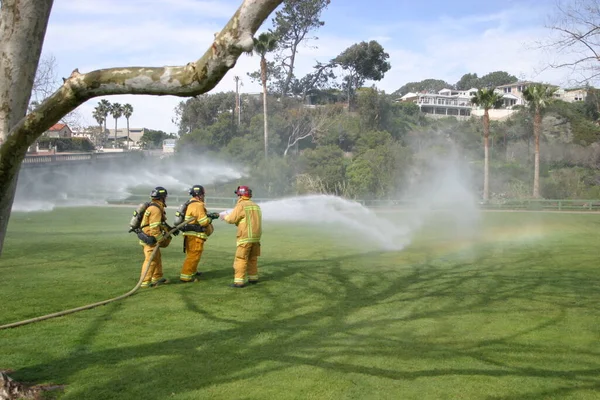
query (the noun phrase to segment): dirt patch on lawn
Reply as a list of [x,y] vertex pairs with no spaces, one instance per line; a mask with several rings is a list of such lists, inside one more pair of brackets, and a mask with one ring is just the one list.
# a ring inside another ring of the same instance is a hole
[[9,370],[0,370],[0,400],[10,400],[25,399],[38,400],[42,399],[42,394],[48,391],[61,390],[65,387],[62,385],[32,385],[25,383],[21,383],[14,380],[7,374],[13,372]]

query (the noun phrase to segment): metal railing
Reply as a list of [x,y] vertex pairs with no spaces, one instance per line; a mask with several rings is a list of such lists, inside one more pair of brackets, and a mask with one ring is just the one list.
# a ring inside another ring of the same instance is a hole
[[481,209],[502,210],[502,209],[515,210],[566,211],[600,211],[600,200],[563,200],[541,199],[529,199],[519,200],[514,199],[496,203],[480,204]]
[[[476,205],[483,210],[519,210],[542,211],[600,211],[600,200],[571,200],[535,199],[510,199],[497,202],[480,203]],[[423,202],[416,199],[408,200],[393,199],[383,200],[359,200],[355,201],[368,208],[379,209],[385,208],[402,210],[420,208],[423,206]],[[235,206],[238,198],[232,197],[206,197],[206,203],[209,208],[231,208]],[[135,205],[149,200],[147,195],[133,195],[125,199],[119,200],[110,200],[109,204]],[[172,205],[179,205],[190,199],[188,195],[169,195],[168,203]],[[456,208],[456,205],[440,203],[429,205],[428,208],[440,210]],[[252,198],[258,203],[275,200],[278,199],[260,198]]]
[[[476,205],[481,209],[486,210],[534,210],[561,211],[600,211],[600,200],[555,199],[507,199],[502,201],[486,202],[488,203],[481,202]],[[370,208],[413,208],[421,206],[423,202],[418,200],[356,200],[361,204]],[[444,204],[444,202],[433,203],[430,208],[439,209],[451,209],[456,207],[451,204]]]
[[66,153],[50,154],[28,155],[23,159],[23,164],[38,164],[59,163],[77,161],[93,161],[99,159],[105,159],[122,158],[128,154],[121,152],[119,153]]

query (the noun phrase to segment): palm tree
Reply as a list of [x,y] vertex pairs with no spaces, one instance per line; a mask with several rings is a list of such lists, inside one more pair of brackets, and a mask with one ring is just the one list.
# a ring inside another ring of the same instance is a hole
[[540,150],[539,144],[541,132],[543,112],[554,99],[554,94],[558,88],[556,87],[545,84],[534,84],[523,90],[523,97],[528,103],[529,108],[534,117],[533,126],[533,130],[535,143],[534,158],[534,172],[533,195],[534,198],[539,198],[539,172]]
[[114,140],[115,138],[114,144],[115,149],[117,146],[117,124],[118,118],[120,118],[123,114],[123,106],[119,103],[113,103],[111,106],[110,112],[113,117],[115,120],[115,129]]
[[484,152],[484,177],[483,200],[487,202],[489,199],[489,137],[490,129],[489,109],[498,108],[503,105],[503,96],[492,89],[479,89],[475,95],[471,99],[471,103],[476,105],[484,109],[483,120]]
[[102,133],[102,137],[105,138],[105,135],[107,131],[107,125],[106,127],[107,119],[111,109],[111,104],[108,100],[104,99],[102,99],[98,104],[99,111],[103,117],[104,121],[104,124]]
[[254,53],[260,56],[261,79],[263,90],[263,102],[264,124],[264,139],[265,157],[268,157],[268,133],[267,110],[267,67],[266,54],[272,51],[277,47],[276,37],[273,33],[267,32],[259,34],[258,39],[254,37]]
[[97,147],[98,143],[98,137],[102,138],[102,132],[103,124],[105,123],[106,119],[100,105],[97,105],[94,109],[92,116],[96,121],[99,124],[100,130],[99,136],[96,137],[95,144]]
[[129,119],[131,116],[133,112],[133,108],[130,103],[129,105],[128,103],[123,105],[123,115],[126,119],[127,123],[127,149],[129,150],[129,123]]

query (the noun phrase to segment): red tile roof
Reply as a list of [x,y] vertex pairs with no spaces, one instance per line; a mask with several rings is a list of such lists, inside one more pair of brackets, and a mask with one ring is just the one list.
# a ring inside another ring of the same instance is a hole
[[66,127],[66,124],[58,123],[48,129],[48,131],[59,131]]

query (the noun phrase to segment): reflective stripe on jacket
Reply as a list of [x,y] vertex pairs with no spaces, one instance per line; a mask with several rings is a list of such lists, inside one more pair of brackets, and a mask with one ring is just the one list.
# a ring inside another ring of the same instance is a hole
[[238,201],[236,205],[230,213],[224,217],[224,220],[229,223],[237,225],[237,233],[236,238],[237,245],[245,243],[256,243],[260,242],[262,233],[262,215],[261,208],[247,197],[242,196]]
[[[192,198],[189,203],[186,210],[185,221],[192,221],[195,217],[195,220],[189,224],[192,225],[198,225],[206,227],[212,223],[211,219],[207,217],[207,211],[204,202],[196,199]],[[206,232],[185,231],[183,234],[185,236],[193,236],[201,238],[205,240],[209,237]]]

